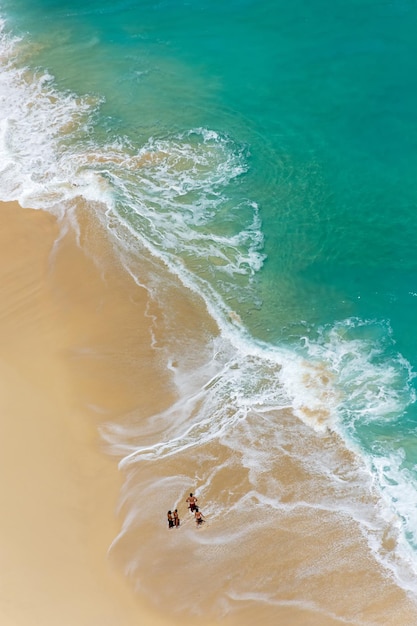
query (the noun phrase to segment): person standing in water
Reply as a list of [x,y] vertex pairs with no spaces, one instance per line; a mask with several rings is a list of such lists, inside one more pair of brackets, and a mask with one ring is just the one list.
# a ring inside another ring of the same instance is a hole
[[174,527],[174,519],[171,510],[169,510],[167,514],[168,526],[169,530],[170,529]]
[[187,503],[190,510],[190,512],[194,512],[196,510],[197,506],[197,499],[191,492],[189,496],[186,500]]
[[201,512],[200,512],[198,507],[195,507],[195,516],[196,524],[197,528],[201,526],[205,520],[205,519]]
[[177,509],[175,509],[173,513],[173,519],[175,527],[176,528],[178,528],[180,525],[180,520],[179,515]]

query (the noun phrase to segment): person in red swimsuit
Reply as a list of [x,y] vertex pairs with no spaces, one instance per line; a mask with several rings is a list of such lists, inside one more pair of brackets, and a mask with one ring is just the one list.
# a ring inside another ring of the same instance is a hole
[[190,512],[194,512],[196,510],[197,506],[197,500],[198,500],[191,492],[189,496],[186,500],[187,503],[190,510]]

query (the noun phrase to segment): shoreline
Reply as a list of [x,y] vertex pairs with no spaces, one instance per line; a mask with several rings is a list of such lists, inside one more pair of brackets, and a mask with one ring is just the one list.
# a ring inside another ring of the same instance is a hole
[[[302,516],[267,532],[251,537],[245,551],[225,559],[217,580],[226,586],[251,564],[249,581],[270,574],[278,587],[276,604],[244,597],[231,601],[232,613],[215,619],[202,612],[193,616],[184,608],[167,616],[164,600],[181,585],[207,610],[217,592],[209,573],[203,574],[199,561],[199,547],[187,525],[172,543],[161,506],[172,498],[172,487],[158,489],[158,480],[182,478],[177,493],[185,490],[184,479],[196,476],[195,460],[186,455],[141,469],[141,481],[135,482],[135,471],[120,471],[99,431],[106,423],[121,424],[129,415],[147,416],[172,403],[174,395],[168,372],[162,369],[152,344],[157,334],[162,346],[174,328],[163,328],[164,317],[143,287],[138,286],[118,262],[105,232],[81,211],[83,253],[71,231],[54,247],[60,232],[55,218],[46,212],[22,208],[16,203],[1,203],[0,241],[3,254],[0,345],[2,435],[1,445],[3,517],[0,545],[2,558],[0,617],[5,626],[54,625],[71,626],[134,625],[159,626],[192,625],[197,617],[201,626],[249,626],[255,620],[273,626],[278,621],[295,626],[334,626],[345,622],[355,599],[358,624],[377,624],[384,614],[385,624],[413,624],[417,611],[413,600],[376,564],[354,524],[343,525],[336,515],[318,514],[311,524]],[[304,469],[284,456],[275,458],[275,472],[294,504],[308,499],[312,484]],[[185,299],[175,303],[175,320],[184,332],[185,358],[189,358],[186,337],[214,330],[196,303]],[[209,553],[221,536],[223,522],[233,528],[233,520],[226,521],[227,495],[222,481],[212,487],[212,500],[223,506],[222,524],[211,527],[205,541]],[[138,519],[122,535],[126,480],[135,488],[126,494],[137,506]],[[319,600],[316,606],[306,600],[297,573],[302,563],[311,565],[309,584],[315,586],[312,596]],[[152,580],[148,591],[136,589],[135,576],[125,568],[137,553],[137,566]],[[324,557],[329,542],[341,550],[334,553],[336,569],[317,568],[317,560]],[[221,449],[209,446],[207,459],[199,462],[203,475],[208,475],[214,459],[221,465]],[[304,431],[304,426],[288,412],[279,415],[287,430]],[[318,454],[325,440],[307,434],[314,454]],[[335,613],[325,612],[328,595]],[[330,489],[325,481],[319,489]],[[179,575],[171,576],[177,565]]]

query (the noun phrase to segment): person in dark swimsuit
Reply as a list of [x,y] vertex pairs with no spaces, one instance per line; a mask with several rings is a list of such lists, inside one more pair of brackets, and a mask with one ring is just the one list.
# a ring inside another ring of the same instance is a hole
[[201,512],[200,512],[198,507],[196,507],[195,510],[195,514],[196,526],[198,527],[202,525],[205,520],[204,517]]
[[196,510],[197,506],[197,499],[191,492],[189,496],[186,500],[186,501],[188,504],[190,511],[190,512],[194,512]]
[[175,509],[173,513],[173,519],[175,527],[178,528],[180,525],[180,520],[179,515],[177,509]]
[[174,526],[174,519],[171,510],[169,510],[167,514],[168,526],[168,528],[173,528]]

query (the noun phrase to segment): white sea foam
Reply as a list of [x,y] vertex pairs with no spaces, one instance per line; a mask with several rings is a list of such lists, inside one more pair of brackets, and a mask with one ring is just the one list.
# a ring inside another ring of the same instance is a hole
[[16,63],[16,56],[22,43],[6,34],[3,23],[0,38],[0,56],[3,60],[0,85],[0,198],[5,201],[18,200],[22,206],[49,210],[61,217],[65,209],[60,206],[82,195],[89,200],[109,202],[109,196],[99,177],[93,176],[93,172],[81,172],[73,166],[74,149],[68,144],[87,129],[90,115],[99,104],[93,99],[81,98],[71,94],[58,93],[54,87],[52,77],[45,71],[30,72]]
[[323,619],[330,618],[340,624],[352,624],[355,626],[369,626],[369,622],[360,620],[356,617],[352,619],[344,618],[343,616],[339,616],[333,612],[323,610],[323,608],[312,602],[301,601],[297,600],[283,600],[272,601],[266,594],[246,592],[247,593],[229,593],[229,597],[236,602],[240,602],[255,601],[260,604],[265,604],[280,607],[294,607],[318,615],[318,619],[322,618]]
[[415,401],[415,394],[410,383],[415,376],[410,365],[400,354],[395,353],[390,326],[385,322],[370,321],[355,319],[349,319],[319,330],[319,338],[313,342],[305,338],[305,345],[308,356],[319,362],[326,363],[328,369],[335,378],[336,385],[342,395],[339,398],[339,410],[345,413],[344,426],[353,429],[358,421],[362,423],[379,422],[385,423],[389,421],[398,419],[409,405]]

